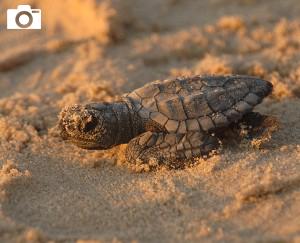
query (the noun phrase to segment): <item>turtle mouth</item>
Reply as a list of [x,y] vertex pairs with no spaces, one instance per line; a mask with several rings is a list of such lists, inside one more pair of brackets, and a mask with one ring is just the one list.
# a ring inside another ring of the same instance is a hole
[[65,141],[70,142],[73,144],[74,144],[78,147],[83,148],[81,149],[94,150],[102,150],[106,149],[104,148],[100,145],[94,142],[90,141],[78,140],[70,138],[66,138],[68,139],[64,139]]
[[73,133],[70,134],[62,124],[59,124],[58,127],[59,131],[59,135],[64,141],[69,142],[76,145],[77,146],[84,149],[95,150],[100,150],[105,149],[105,148],[95,141],[86,139],[80,136],[79,137],[77,136]]

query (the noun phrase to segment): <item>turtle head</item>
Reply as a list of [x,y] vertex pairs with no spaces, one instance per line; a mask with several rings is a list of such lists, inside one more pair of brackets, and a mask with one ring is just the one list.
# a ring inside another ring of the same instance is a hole
[[82,148],[89,149],[107,149],[115,145],[115,140],[116,136],[115,131],[117,120],[111,108],[109,103],[94,103],[86,105],[75,105],[64,108],[60,113],[58,126],[60,135],[63,139],[71,142]]

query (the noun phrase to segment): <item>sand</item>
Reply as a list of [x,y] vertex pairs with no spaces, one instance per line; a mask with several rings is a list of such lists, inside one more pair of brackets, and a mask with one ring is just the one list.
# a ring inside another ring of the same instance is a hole
[[[5,16],[1,14],[0,47],[0,202],[0,242],[218,242],[300,242],[300,47],[300,6],[298,0],[264,0],[224,0],[202,1],[182,0],[100,1],[92,0],[84,1],[32,0],[27,2],[43,10],[43,31],[5,31]],[[218,74],[232,73],[254,75],[271,81],[274,86],[274,93],[255,110],[274,117],[280,122],[280,128],[264,141],[240,142],[228,141],[219,153],[207,159],[200,159],[193,165],[180,170],[171,170],[162,166],[153,171],[139,173],[131,169],[124,157],[125,144],[108,151],[86,151],[66,143],[56,136],[52,128],[56,125],[59,111],[66,105],[96,101],[112,101],[119,95],[154,80],[203,73]],[[2,0],[0,9],[13,8],[23,1],[11,0]]]

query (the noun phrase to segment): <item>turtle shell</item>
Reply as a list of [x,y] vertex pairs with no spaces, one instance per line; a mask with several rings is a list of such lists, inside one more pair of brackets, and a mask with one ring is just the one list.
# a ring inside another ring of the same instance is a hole
[[188,131],[211,131],[217,128],[227,126],[234,121],[241,119],[243,115],[251,111],[255,105],[261,102],[263,98],[271,92],[273,86],[268,82],[254,77],[237,75],[235,76],[200,76],[176,78],[176,79],[152,82],[124,96],[132,103],[139,115],[143,118],[159,125],[169,132],[185,133]]

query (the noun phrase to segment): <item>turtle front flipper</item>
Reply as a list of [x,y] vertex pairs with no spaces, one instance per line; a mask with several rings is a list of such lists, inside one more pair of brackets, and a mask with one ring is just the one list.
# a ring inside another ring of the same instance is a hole
[[209,154],[210,151],[218,148],[219,144],[217,138],[207,133],[197,131],[195,132],[189,132],[184,134],[156,132],[146,132],[131,140],[128,145],[126,151],[126,158],[130,163],[139,164],[147,164],[154,167],[160,164],[164,164],[174,168],[179,168],[185,166],[185,161],[197,157]]

